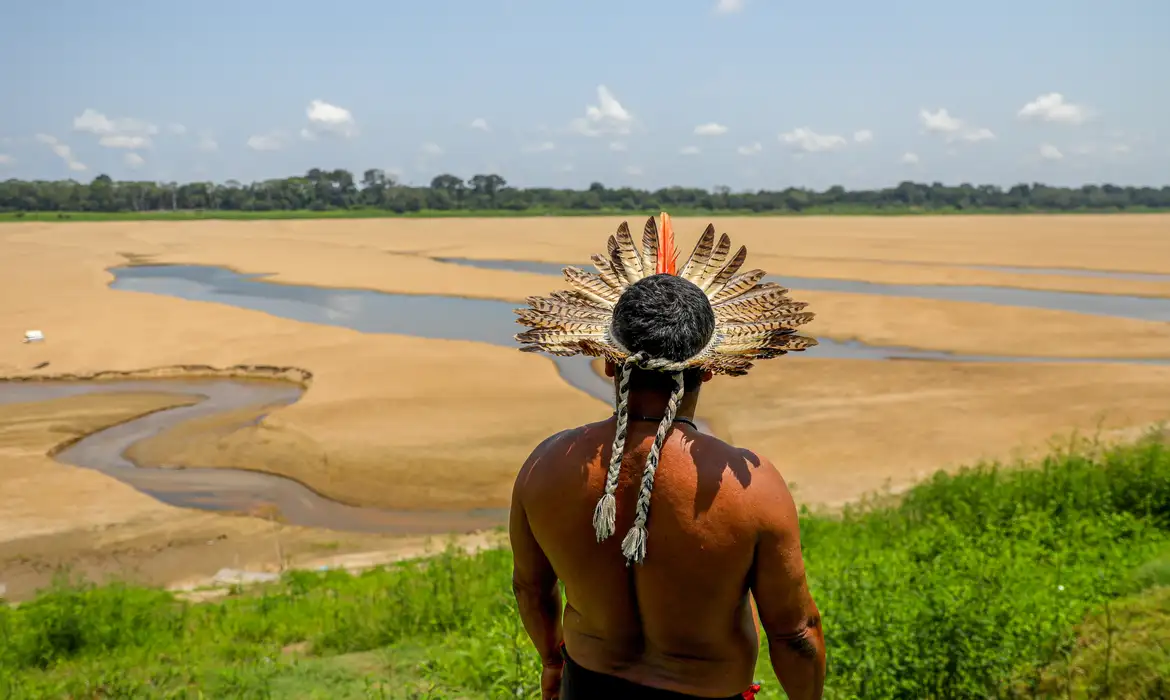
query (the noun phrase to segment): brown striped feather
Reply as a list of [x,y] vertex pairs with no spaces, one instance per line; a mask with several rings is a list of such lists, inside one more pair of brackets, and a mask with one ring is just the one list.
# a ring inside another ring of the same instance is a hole
[[776,294],[785,294],[790,290],[774,282],[762,282],[735,296],[712,302],[714,307],[736,303],[740,303],[763,296],[770,296]]
[[614,270],[610,261],[600,254],[592,254],[591,260],[598,271],[599,276],[606,284],[620,292],[626,286],[622,279]]
[[715,246],[709,259],[701,271],[692,275],[692,281],[702,289],[705,289],[726,262],[731,243],[730,238],[727,234],[722,234],[718,242]]
[[524,309],[516,309],[515,313],[530,312],[536,312],[573,318],[580,320],[593,320],[608,321],[613,316],[610,312],[594,307],[589,307],[578,304],[564,304],[554,300],[537,297],[530,297],[527,301],[530,306]]
[[538,328],[525,331],[515,336],[520,342],[547,345],[564,345],[578,342],[582,340],[596,340],[603,337],[601,334],[593,332],[573,331],[563,331],[552,329],[542,329]]
[[591,321],[562,316],[546,315],[535,313],[521,315],[516,319],[517,323],[535,328],[552,329],[577,332],[577,331],[603,334],[607,330],[609,323],[602,321]]
[[754,288],[757,284],[767,273],[762,270],[756,269],[735,276],[726,282],[723,288],[717,292],[709,293],[709,299],[713,305],[732,299]]
[[656,269],[658,246],[658,231],[655,217],[651,216],[648,219],[644,227],[642,239],[642,253],[643,269],[651,273]]
[[[808,303],[792,301],[788,303],[783,303],[762,312],[752,309],[745,310],[736,308],[728,309],[721,308],[717,311],[715,317],[718,324],[743,323],[748,323],[771,320],[776,318],[792,316],[806,307]],[[814,314],[807,312],[808,319],[804,323],[812,320]]]
[[699,238],[690,256],[678,274],[685,279],[693,282],[697,275],[701,274],[710,258],[714,244],[715,230],[713,224],[709,224]]
[[623,222],[614,237],[626,276],[631,282],[639,280],[646,276],[642,258],[634,242],[627,225]]
[[614,236],[610,236],[607,240],[607,250],[604,256],[610,263],[612,268],[617,276],[624,286],[625,286],[637,280],[630,280],[626,269],[621,259],[619,247]]
[[785,293],[776,293],[759,295],[714,307],[716,317],[727,317],[728,313],[743,317],[757,316],[762,317],[772,314],[774,310],[783,308],[797,310],[804,307],[807,303],[794,300]]
[[729,262],[717,271],[706,285],[702,287],[706,293],[709,299],[724,289],[726,284],[735,274],[746,260],[747,251],[746,246],[741,246]]
[[724,324],[718,327],[718,333],[723,337],[728,339],[759,334],[764,334],[775,331],[793,333],[795,332],[795,326],[803,325],[812,319],[813,313],[799,313],[783,317],[753,322]]
[[564,271],[565,277],[576,290],[595,301],[612,306],[616,303],[620,296],[620,292],[609,286],[596,273],[589,273],[574,267],[567,267]]

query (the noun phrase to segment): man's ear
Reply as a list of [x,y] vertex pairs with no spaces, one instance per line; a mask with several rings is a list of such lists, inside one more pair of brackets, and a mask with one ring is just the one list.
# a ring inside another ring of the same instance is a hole
[[709,381],[713,378],[714,374],[711,370],[705,370],[701,376],[701,381],[704,383]]
[[606,360],[605,363],[605,373],[607,377],[612,378],[616,375],[616,365],[611,361]]

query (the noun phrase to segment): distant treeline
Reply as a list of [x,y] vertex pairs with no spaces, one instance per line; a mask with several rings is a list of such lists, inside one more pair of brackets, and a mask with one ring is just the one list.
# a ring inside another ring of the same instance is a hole
[[0,212],[84,212],[105,213],[177,211],[248,212],[378,210],[400,214],[467,211],[513,213],[673,211],[731,211],[747,213],[891,213],[921,211],[933,212],[1124,211],[1170,210],[1170,187],[1138,187],[1103,184],[1069,188],[1038,184],[1018,184],[1006,189],[995,185],[901,183],[895,187],[870,190],[848,190],[838,185],[821,191],[793,187],[780,191],[733,192],[724,186],[710,190],[686,187],[670,187],[652,191],[628,188],[610,188],[595,182],[584,190],[510,187],[499,174],[478,174],[466,180],[451,174],[437,175],[428,186],[409,186],[378,169],[367,170],[358,180],[350,171],[312,169],[304,175],[244,184],[236,181],[173,183],[116,180],[101,174],[91,182],[10,180],[0,183]]

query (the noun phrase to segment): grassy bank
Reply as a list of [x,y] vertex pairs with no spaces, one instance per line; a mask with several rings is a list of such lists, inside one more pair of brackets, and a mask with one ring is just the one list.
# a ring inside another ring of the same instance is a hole
[[[424,210],[400,213],[381,209],[278,210],[259,211],[243,210],[171,210],[131,212],[0,212],[0,222],[60,222],[241,220],[338,219],[385,218],[505,218],[528,217],[578,217],[601,216],[640,218],[657,212],[600,209],[588,210],[532,208],[521,210]],[[689,209],[668,207],[669,213],[678,217],[716,217],[721,218],[745,216],[762,217],[840,216],[933,216],[1049,214],[1056,215],[1079,214],[1142,214],[1165,213],[1166,210],[1138,208],[1111,211],[1089,210],[1050,211],[1027,209],[922,209],[910,207],[890,208],[860,207],[812,207],[799,212],[775,210],[770,211]]]
[[[909,492],[898,505],[864,504],[834,518],[804,514],[802,525],[811,583],[825,620],[830,662],[829,698],[1167,697],[1158,677],[1169,667],[1170,596],[1170,448],[1151,438],[1129,446],[1055,454],[1026,469],[987,465],[932,479]],[[165,592],[121,586],[64,585],[16,608],[0,610],[0,697],[88,697],[466,698],[537,697],[538,666],[510,599],[510,553],[493,551],[474,556],[454,554],[352,576],[339,572],[290,574],[279,584],[199,605],[179,602]],[[783,697],[764,657],[759,675],[766,683],[764,697]]]

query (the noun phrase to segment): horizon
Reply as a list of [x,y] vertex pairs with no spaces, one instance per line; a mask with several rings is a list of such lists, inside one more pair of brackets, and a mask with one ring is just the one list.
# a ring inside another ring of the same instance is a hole
[[248,183],[289,177],[323,165],[356,173],[375,166],[416,187],[443,173],[498,173],[519,188],[585,189],[592,182],[653,191],[667,187],[778,191],[791,187],[822,191],[837,184],[851,191],[890,188],[901,182],[1080,187],[1091,183],[1161,188],[1170,158],[1170,97],[1151,89],[1170,55],[1155,18],[1170,19],[1170,7],[1148,0],[1126,0],[1119,7],[1039,1],[1025,6],[1000,0],[974,8],[944,8],[921,1],[886,8],[849,0],[832,9],[752,0],[621,3],[603,0],[585,7],[550,7],[529,0],[457,5],[451,0],[406,7],[358,1],[341,23],[322,23],[310,3],[294,0],[277,14],[253,5],[158,6],[146,12],[56,0],[16,7],[0,31],[0,58],[29,69],[5,77],[9,108],[0,112],[0,179],[90,181],[100,173],[119,181]]
[[[792,185],[776,189],[749,187],[742,189],[727,188],[726,193],[740,195],[779,193],[792,190],[823,194],[840,187],[845,194],[894,191],[906,183],[923,188],[972,189],[992,188],[999,192],[1007,192],[1017,187],[1026,187],[1032,190],[1043,188],[1078,191],[1094,188],[1115,187],[1124,190],[1170,190],[1170,181],[1164,184],[1133,185],[1108,182],[1086,182],[1061,185],[1038,181],[1001,184],[993,183],[903,180],[894,183],[864,187],[852,187],[836,184],[820,187]],[[222,188],[231,188],[234,181],[241,189],[294,180],[312,180],[312,170],[316,170],[327,176],[340,169],[352,175],[356,190],[361,191],[371,186],[363,181],[363,174],[371,168],[354,171],[337,168],[310,168],[306,173],[271,177],[260,180],[245,181],[234,178],[218,181],[210,180],[164,181],[144,179],[118,179],[106,173],[95,173],[91,178],[66,177],[44,180],[33,180],[11,177],[0,180],[0,185],[6,182],[45,183],[50,184],[69,183],[89,187],[100,177],[109,177],[113,184],[153,185],[166,192],[173,186],[180,188],[196,185],[209,185]],[[541,190],[584,192],[599,184],[607,191],[630,190],[637,192],[653,193],[670,190],[700,191],[711,194],[721,194],[724,187],[719,185],[707,187],[681,184],[669,184],[654,188],[623,185],[610,185],[596,181],[577,186],[515,185],[500,173],[478,173],[469,177],[447,172],[440,172],[422,182],[397,181],[392,174],[381,171],[389,179],[383,184],[372,187],[427,189],[434,187],[434,179],[453,176],[465,187],[470,188],[473,177],[500,176],[507,183],[500,189]]]

